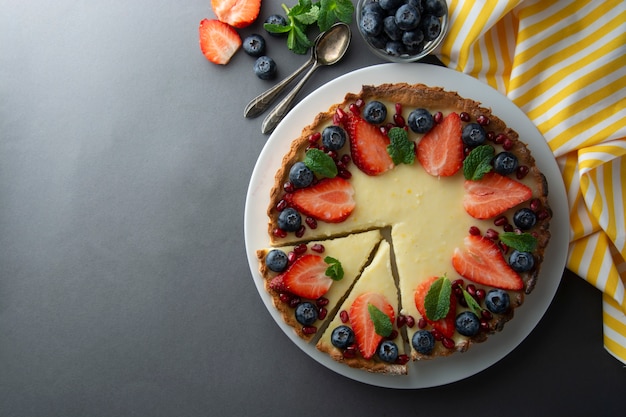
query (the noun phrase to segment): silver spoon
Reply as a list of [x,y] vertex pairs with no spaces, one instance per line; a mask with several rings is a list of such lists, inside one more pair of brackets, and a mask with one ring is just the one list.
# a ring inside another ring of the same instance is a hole
[[268,133],[272,131],[288,111],[295,97],[318,67],[336,64],[344,55],[348,48],[351,38],[351,34],[350,27],[343,23],[338,23],[334,25],[318,39],[312,51],[312,57],[314,64],[293,89],[267,116],[262,124],[262,133]]

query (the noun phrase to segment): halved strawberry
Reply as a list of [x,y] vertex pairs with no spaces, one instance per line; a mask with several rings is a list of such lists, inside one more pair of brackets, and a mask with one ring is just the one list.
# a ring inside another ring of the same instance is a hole
[[242,45],[242,41],[240,35],[232,27],[227,24],[214,19],[204,19],[200,22],[199,29],[199,40],[201,51],[208,60],[216,64],[224,65],[228,63],[232,57]]
[[217,17],[221,21],[237,28],[243,28],[248,26],[256,20],[260,12],[261,0],[211,0],[211,6]]
[[285,272],[272,278],[269,283],[269,287],[278,292],[286,292],[301,297],[311,299],[316,299],[326,294],[333,282],[333,280],[325,274],[328,265],[321,256],[310,254],[306,254],[296,259]]
[[453,251],[452,263],[454,268],[460,275],[474,282],[485,285],[507,290],[520,290],[524,287],[524,283],[520,275],[511,268],[507,262],[498,246],[491,240],[482,236],[468,235],[464,240],[465,249],[457,248]]
[[377,347],[384,337],[376,333],[374,323],[371,318],[368,307],[370,303],[380,310],[390,318],[392,324],[395,318],[394,308],[387,300],[384,296],[378,293],[370,292],[360,295],[355,299],[350,308],[349,314],[350,320],[350,324],[354,332],[357,345],[362,356],[366,359],[370,359],[376,353]]
[[356,204],[354,200],[354,189],[350,182],[340,177],[324,178],[314,185],[308,187],[296,189],[293,193],[289,193],[285,197],[289,204],[302,213],[308,216],[331,223],[335,223],[343,221],[351,214],[354,209]]
[[451,338],[455,331],[456,304],[456,300],[453,293],[451,293],[450,300],[450,307],[448,313],[445,318],[438,320],[431,320],[426,316],[425,303],[425,298],[431,286],[439,277],[433,276],[422,282],[416,288],[414,295],[414,301],[417,309],[425,320],[446,337]]
[[464,184],[465,193],[463,203],[466,212],[476,219],[488,219],[499,215],[511,208],[525,201],[529,200],[532,196],[532,190],[525,185],[513,179],[494,172],[489,172],[481,180],[466,180]]
[[341,121],[349,136],[352,159],[356,166],[362,171],[368,175],[373,176],[379,175],[394,167],[394,164],[386,149],[390,142],[388,137],[382,133],[378,127],[367,122],[360,117],[350,112],[346,112]]
[[419,161],[428,174],[434,176],[452,176],[462,167],[464,155],[464,146],[462,140],[462,129],[460,115],[454,112],[447,115],[440,124],[436,124],[430,131],[425,134],[419,142],[417,148],[417,156]]

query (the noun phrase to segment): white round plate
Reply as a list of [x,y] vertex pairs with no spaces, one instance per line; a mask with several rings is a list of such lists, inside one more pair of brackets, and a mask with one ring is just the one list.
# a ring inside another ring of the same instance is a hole
[[[254,283],[270,314],[288,337],[307,354],[329,369],[354,380],[381,387],[410,389],[431,387],[451,383],[471,376],[493,365],[517,347],[535,327],[548,308],[557,290],[565,265],[568,247],[569,220],[566,194],[561,175],[554,157],[541,134],[523,112],[501,93],[472,77],[443,67],[425,64],[396,64],[392,63],[368,67],[346,74],[320,87],[292,109],[271,135],[260,155],[253,172],[248,190],[244,218],[244,228],[247,256]],[[268,247],[266,208],[269,204],[269,194],[274,182],[274,176],[292,140],[298,137],[304,125],[311,122],[316,114],[327,110],[331,105],[342,101],[347,92],[358,93],[364,84],[373,85],[395,82],[420,83],[458,92],[461,96],[479,101],[516,131],[531,150],[538,166],[546,176],[549,184],[549,202],[556,215],[551,222],[551,241],[547,249],[537,285],[522,307],[516,311],[514,320],[508,323],[502,332],[492,335],[486,343],[472,346],[467,352],[429,361],[410,362],[408,376],[393,376],[374,374],[350,368],[335,361],[298,337],[283,321],[263,286],[255,254],[256,249]]]

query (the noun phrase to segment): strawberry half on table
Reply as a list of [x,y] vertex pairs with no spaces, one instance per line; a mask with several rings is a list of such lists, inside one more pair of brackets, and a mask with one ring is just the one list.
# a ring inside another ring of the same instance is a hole
[[254,22],[257,18],[260,12],[261,0],[212,0],[211,5],[214,12],[219,20],[236,28],[245,28]]
[[212,19],[204,19],[200,22],[199,31],[199,40],[201,51],[208,60],[216,64],[223,65],[227,64],[242,45],[242,41],[240,36],[234,28],[227,24],[218,20]]

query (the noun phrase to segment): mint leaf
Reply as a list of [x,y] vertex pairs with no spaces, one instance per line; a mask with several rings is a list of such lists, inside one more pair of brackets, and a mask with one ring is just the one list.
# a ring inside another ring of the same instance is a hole
[[320,31],[327,31],[336,21],[340,21],[349,25],[352,21],[352,16],[354,12],[354,6],[351,0],[320,0],[319,2],[320,8],[319,9],[318,26]]
[[318,149],[313,148],[306,152],[304,162],[310,170],[321,176],[332,178],[336,176],[338,172],[337,167],[333,159],[328,155],[322,151]]
[[388,135],[390,139],[390,143],[387,147],[387,151],[395,164],[398,165],[402,163],[409,164],[413,164],[415,157],[415,142],[408,140],[408,133],[402,128],[395,127],[389,130]]
[[482,309],[479,304],[472,295],[469,294],[465,289],[461,287],[464,298],[467,304],[469,309],[480,318],[482,314]]
[[491,160],[494,158],[494,148],[489,145],[480,145],[472,150],[463,162],[463,172],[466,179],[471,180],[480,180],[484,175],[492,170]]
[[449,279],[444,276],[434,281],[425,297],[425,308],[426,316],[431,320],[435,321],[446,317],[449,311],[450,303],[451,289],[452,285]]
[[499,238],[501,242],[510,247],[519,251],[524,252],[533,252],[536,248],[538,243],[536,238],[529,233],[524,233],[518,234],[514,232],[504,232],[499,234]]
[[390,335],[393,329],[393,326],[389,317],[383,312],[371,303],[368,306],[368,311],[375,328],[375,332],[381,336],[386,337]]
[[288,25],[282,25],[276,24],[264,23],[264,29],[271,33],[278,34],[286,33],[290,31],[291,27]]
[[310,4],[301,10],[303,11],[300,12],[294,8],[291,12],[294,18],[301,23],[307,26],[313,24],[318,20],[320,9],[318,5],[311,5]]
[[324,274],[329,277],[334,281],[338,281],[342,279],[344,275],[344,271],[340,262],[336,259],[329,256],[326,256],[323,261],[329,265]]

